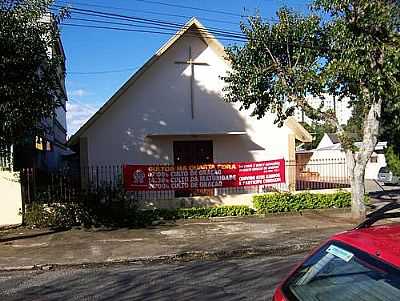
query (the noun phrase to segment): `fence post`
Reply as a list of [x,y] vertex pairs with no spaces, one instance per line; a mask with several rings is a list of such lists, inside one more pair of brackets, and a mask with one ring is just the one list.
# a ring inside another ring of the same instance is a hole
[[26,204],[26,191],[25,182],[24,184],[25,178],[24,173],[25,169],[21,169],[19,173],[20,177],[21,193],[21,207],[22,221],[22,225],[25,225]]
[[292,160],[289,160],[288,169],[288,178],[289,191],[292,192],[296,191],[296,161]]

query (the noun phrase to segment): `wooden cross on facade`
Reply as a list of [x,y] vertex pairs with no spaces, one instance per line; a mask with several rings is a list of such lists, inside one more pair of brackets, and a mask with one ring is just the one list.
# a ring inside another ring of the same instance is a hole
[[189,56],[187,61],[177,61],[174,63],[179,64],[183,64],[190,65],[191,69],[190,82],[190,98],[191,112],[191,116],[193,120],[194,118],[194,67],[195,65],[202,66],[206,66],[210,65],[208,63],[196,62],[193,60],[192,55],[192,51],[190,45],[189,47]]

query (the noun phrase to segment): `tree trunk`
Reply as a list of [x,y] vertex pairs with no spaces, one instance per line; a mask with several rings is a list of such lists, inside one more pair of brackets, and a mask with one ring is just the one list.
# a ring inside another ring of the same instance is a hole
[[365,165],[364,167],[357,165],[353,172],[351,176],[351,213],[352,219],[360,221],[364,220],[366,216],[366,208],[364,203],[365,187]]
[[352,209],[351,207],[352,218],[359,221],[365,219],[366,213],[366,208],[364,203],[365,187],[365,172],[366,166],[373,152],[378,141],[379,127],[380,118],[381,114],[382,100],[378,100],[376,103],[372,104],[368,113],[364,121],[364,128],[363,139],[361,147],[354,152],[349,149],[345,151],[348,168],[350,176],[352,199]]

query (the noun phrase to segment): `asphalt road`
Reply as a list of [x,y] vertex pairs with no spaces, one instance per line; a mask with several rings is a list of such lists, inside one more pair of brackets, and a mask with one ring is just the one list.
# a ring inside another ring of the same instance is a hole
[[285,257],[261,257],[215,261],[204,261],[174,264],[136,265],[78,269],[74,268],[51,271],[0,272],[0,300],[111,300],[271,300],[274,288],[293,266],[306,255],[293,255]]
[[398,185],[385,185],[382,183],[377,181],[371,180],[366,180],[365,183],[365,188],[367,193],[385,193],[383,192],[390,193],[395,193],[400,191],[400,186]]

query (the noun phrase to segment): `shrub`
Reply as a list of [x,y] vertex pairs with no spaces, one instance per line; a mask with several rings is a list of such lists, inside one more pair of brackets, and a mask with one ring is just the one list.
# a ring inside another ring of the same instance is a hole
[[39,203],[35,203],[27,206],[26,211],[24,216],[24,220],[25,224],[32,227],[41,228],[45,227],[62,228],[68,228],[78,224],[80,216],[82,216],[82,209],[76,204],[52,204],[51,206],[44,204]]
[[265,214],[265,213],[288,212],[292,212],[301,211],[305,209],[343,208],[351,206],[351,194],[348,192],[339,192],[331,194],[313,193],[304,192],[304,193],[295,194],[289,193],[276,193],[257,195],[253,197],[253,203],[258,213]]
[[180,218],[186,219],[191,218],[206,218],[215,217],[238,216],[247,216],[251,215],[255,213],[253,209],[246,206],[221,206],[217,207],[212,207],[190,208],[181,208],[176,210],[177,214],[176,215]]
[[28,226],[41,228],[42,227],[47,227],[48,225],[49,216],[49,212],[45,209],[43,204],[34,204],[27,206],[26,211],[24,217],[24,221]]
[[134,218],[138,225],[144,225],[151,224],[152,221],[161,219],[166,220],[188,219],[195,218],[208,218],[215,217],[238,216],[247,216],[255,214],[255,210],[246,206],[220,206],[218,207],[197,207],[189,208],[167,209],[139,210],[136,214]]
[[38,204],[33,204],[27,207],[25,215],[25,222],[28,226],[40,228],[48,227],[61,228],[68,228],[74,226],[83,226],[87,227],[96,226],[127,227],[141,227],[151,225],[154,221],[162,219],[169,220],[196,218],[222,217],[227,216],[246,216],[254,214],[255,211],[247,206],[230,206],[210,207],[167,209],[139,210],[136,208],[127,209],[120,206],[110,206],[112,205],[102,206],[97,203],[87,204],[69,203],[71,204],[54,204],[50,205]]
[[390,146],[386,149],[385,154],[385,156],[387,164],[387,165],[392,172],[396,175],[400,175],[400,154],[396,150],[394,146]]

